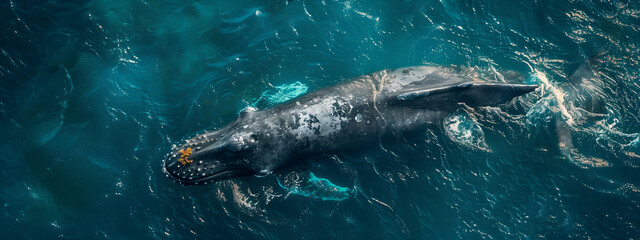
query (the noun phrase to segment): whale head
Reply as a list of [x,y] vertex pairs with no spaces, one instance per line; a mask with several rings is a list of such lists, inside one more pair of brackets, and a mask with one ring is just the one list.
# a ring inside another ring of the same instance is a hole
[[237,177],[248,176],[258,176],[265,175],[271,172],[271,165],[267,159],[267,155],[263,154],[258,151],[268,141],[260,141],[261,137],[249,128],[238,127],[240,124],[231,124],[231,125],[214,132],[200,134],[187,140],[179,146],[174,147],[165,159],[163,165],[165,174],[176,182],[186,185],[206,184],[215,181]]
[[230,131],[225,133],[211,134],[201,134],[188,140],[180,146],[175,148],[166,158],[164,162],[164,170],[167,175],[175,181],[185,185],[200,184],[204,184],[215,181],[236,177],[259,175],[264,175],[270,171],[261,168],[259,156],[255,154],[258,147],[258,137],[255,133],[247,132]]

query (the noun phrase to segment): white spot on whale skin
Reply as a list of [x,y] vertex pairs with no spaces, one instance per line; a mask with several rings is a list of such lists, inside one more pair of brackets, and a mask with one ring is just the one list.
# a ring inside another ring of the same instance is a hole
[[290,133],[298,138],[314,136],[316,132],[319,132],[319,136],[327,136],[341,130],[341,122],[347,121],[347,118],[336,114],[343,110],[339,108],[348,103],[341,99],[334,97],[314,101],[317,103],[310,105],[295,113],[297,117],[293,117],[295,128],[290,129]]
[[356,118],[354,118],[356,122],[362,122],[362,121],[364,117],[360,114],[359,113],[354,117]]

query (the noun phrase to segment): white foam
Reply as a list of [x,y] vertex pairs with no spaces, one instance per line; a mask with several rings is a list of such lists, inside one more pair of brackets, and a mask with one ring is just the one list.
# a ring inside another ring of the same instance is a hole
[[574,119],[567,109],[565,105],[565,93],[560,89],[556,87],[552,84],[544,73],[536,70],[533,76],[537,79],[544,85],[544,89],[549,89],[552,95],[556,100],[558,109],[562,115],[566,120],[567,125],[572,126],[574,123]]
[[485,141],[484,133],[482,129],[467,113],[463,112],[457,112],[447,116],[443,122],[445,128],[445,132],[450,139],[463,145],[468,147],[480,149],[488,151],[488,147]]

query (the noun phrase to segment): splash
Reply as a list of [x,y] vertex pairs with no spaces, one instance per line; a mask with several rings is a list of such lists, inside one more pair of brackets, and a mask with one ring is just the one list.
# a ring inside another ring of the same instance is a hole
[[262,94],[256,101],[251,104],[252,107],[262,108],[263,107],[270,107],[277,104],[282,103],[301,95],[308,91],[308,86],[300,82],[294,82],[296,83],[279,85],[262,93]]
[[482,129],[475,120],[464,111],[458,111],[446,117],[446,119],[443,122],[447,136],[453,141],[461,144],[467,147],[489,151],[489,149],[485,142],[484,133]]
[[[611,167],[611,163],[597,154],[583,152],[587,135],[596,138],[595,144],[613,144],[620,145],[617,141],[611,140],[612,134],[617,135],[613,129],[618,121],[610,114],[596,114],[590,113],[575,106],[576,102],[580,98],[576,98],[576,94],[589,94],[584,91],[578,92],[568,91],[573,88],[564,88],[549,81],[545,74],[539,71],[535,71],[530,81],[540,82],[548,93],[539,101],[527,112],[527,123],[539,130],[543,130],[545,126],[553,126],[557,140],[557,146],[562,156],[581,168],[590,168]],[[599,121],[595,124],[591,124],[585,120],[585,116],[600,117],[607,117],[603,120]],[[633,152],[624,152],[628,155],[633,155]]]
[[278,178],[278,184],[290,194],[303,196],[312,198],[317,199],[333,201],[342,201],[347,199],[351,197],[355,190],[349,188],[336,185],[329,181],[328,179],[316,177],[313,173],[309,172],[309,176],[306,182],[300,183],[299,181],[291,185],[293,186],[285,186]]
[[557,104],[557,108],[562,115],[565,120],[567,125],[572,126],[574,122],[573,116],[569,112],[565,105],[565,94],[563,91],[552,84],[544,73],[536,70],[534,74],[533,73],[533,78],[539,80],[543,85],[545,90],[549,90],[552,95],[555,99]]
[[551,99],[545,98],[547,99],[542,99],[530,108],[526,114],[527,120],[527,124],[537,127],[543,123],[548,123],[552,121],[554,115],[551,111],[551,109],[555,104]]
[[640,136],[639,136],[636,138],[632,141],[631,141],[629,145],[636,148],[640,148]]

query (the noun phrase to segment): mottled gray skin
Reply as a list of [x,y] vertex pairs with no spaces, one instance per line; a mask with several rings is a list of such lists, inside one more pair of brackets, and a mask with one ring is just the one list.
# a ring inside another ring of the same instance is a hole
[[[409,131],[426,124],[439,121],[458,108],[463,103],[471,107],[482,106],[493,106],[504,103],[518,96],[536,90],[534,85],[487,83],[471,75],[461,74],[458,68],[444,67],[420,66],[381,71],[355,78],[345,83],[315,91],[266,110],[257,111],[253,109],[244,110],[235,121],[216,131],[200,134],[174,149],[164,161],[164,171],[170,177],[181,184],[205,184],[209,182],[233,177],[268,174],[284,166],[291,165],[306,158],[349,148],[360,148],[370,145],[391,131]],[[188,158],[194,162],[183,165],[178,160],[181,154],[177,151],[191,147],[193,152]]]

